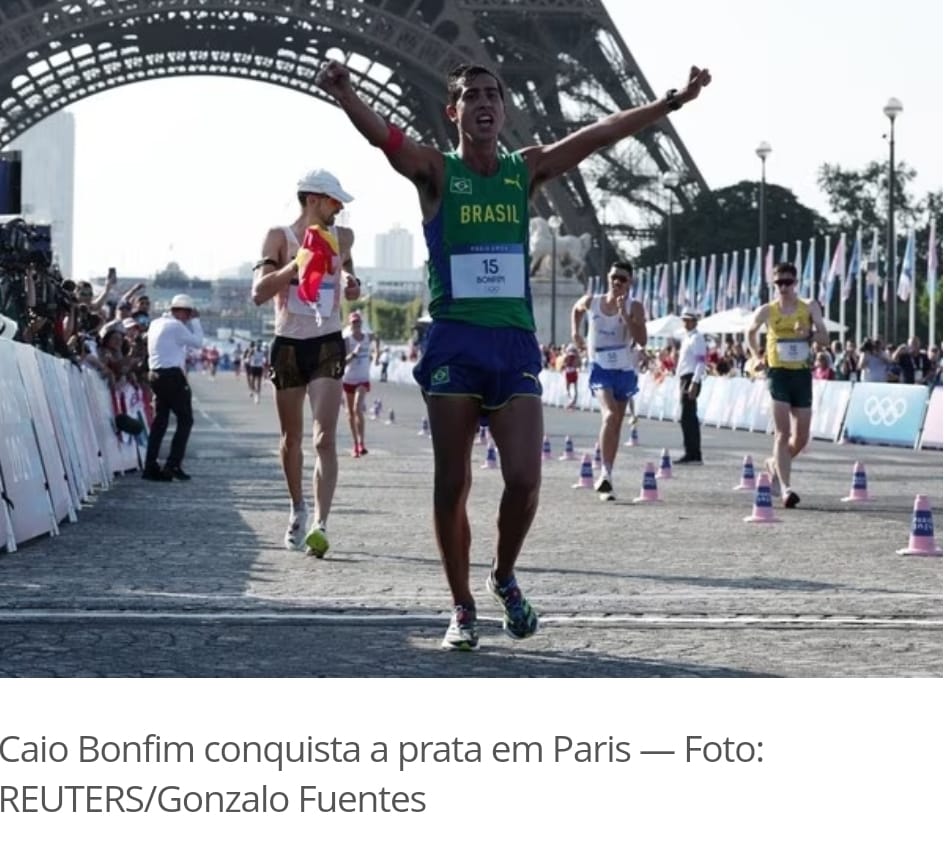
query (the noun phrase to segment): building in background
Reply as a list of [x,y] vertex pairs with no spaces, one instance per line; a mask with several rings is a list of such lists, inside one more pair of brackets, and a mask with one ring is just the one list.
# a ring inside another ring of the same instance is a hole
[[21,168],[21,215],[28,221],[51,225],[53,259],[65,277],[73,276],[74,199],[75,191],[75,122],[72,113],[60,110],[35,125],[15,139],[6,149],[20,152]]
[[391,230],[375,236],[375,259],[374,264],[375,268],[397,271],[409,271],[414,268],[413,259],[413,237],[409,231],[397,224]]

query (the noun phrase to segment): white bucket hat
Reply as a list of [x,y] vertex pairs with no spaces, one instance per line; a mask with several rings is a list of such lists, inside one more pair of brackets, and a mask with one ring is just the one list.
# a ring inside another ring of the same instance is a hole
[[183,309],[192,310],[195,308],[193,300],[188,294],[177,294],[173,296],[170,304],[170,308],[175,309]]
[[297,192],[324,194],[343,203],[349,203],[355,198],[343,190],[339,181],[333,174],[325,170],[315,170],[307,173],[297,183]]

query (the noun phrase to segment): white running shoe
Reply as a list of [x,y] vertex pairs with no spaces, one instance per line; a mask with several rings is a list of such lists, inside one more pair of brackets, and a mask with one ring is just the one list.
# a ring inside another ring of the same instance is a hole
[[324,525],[314,524],[308,533],[305,537],[305,543],[307,548],[306,553],[317,558],[323,558],[329,549],[329,542]]
[[441,649],[460,651],[476,651],[479,647],[479,637],[477,625],[476,609],[457,604],[454,609],[449,626],[441,644]]
[[287,550],[296,550],[302,547],[305,539],[305,522],[307,514],[307,510],[304,505],[300,510],[291,512],[289,518],[289,522],[284,538],[284,545]]
[[606,475],[602,474],[595,484],[593,489],[600,494],[609,494],[613,492],[611,481]]

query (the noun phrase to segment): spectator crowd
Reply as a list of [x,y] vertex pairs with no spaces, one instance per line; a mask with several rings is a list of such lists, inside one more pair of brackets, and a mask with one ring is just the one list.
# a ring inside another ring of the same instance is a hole
[[[812,346],[811,365],[814,379],[849,381],[924,384],[931,388],[942,385],[942,349],[935,344],[925,350],[916,336],[899,345],[887,344],[881,339],[866,338],[858,347],[852,339],[845,342],[834,340],[827,348]],[[727,377],[766,378],[766,362],[751,355],[737,336],[729,334],[720,339],[708,336],[707,371],[709,376]],[[668,339],[664,345],[637,349],[639,374],[649,372],[657,379],[676,374],[680,345],[677,339]],[[588,354],[579,354],[573,343],[560,345],[550,344],[542,348],[545,368],[568,375],[575,372],[576,363],[587,368]]]

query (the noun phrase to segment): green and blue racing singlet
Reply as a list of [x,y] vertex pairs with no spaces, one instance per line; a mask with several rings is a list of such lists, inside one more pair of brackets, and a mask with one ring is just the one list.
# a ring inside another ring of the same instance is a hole
[[465,166],[458,152],[445,153],[445,172],[442,204],[437,214],[424,228],[429,257],[428,264],[430,299],[429,312],[435,320],[454,320],[487,327],[512,327],[535,331],[529,282],[528,235],[528,170],[520,153],[499,155],[499,170],[492,176],[481,176]]

